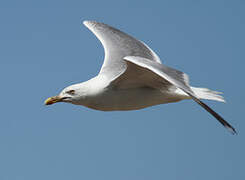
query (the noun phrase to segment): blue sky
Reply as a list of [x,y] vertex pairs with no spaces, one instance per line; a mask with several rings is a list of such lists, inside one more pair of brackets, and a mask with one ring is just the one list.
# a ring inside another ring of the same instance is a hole
[[[245,159],[244,153],[245,149],[244,94],[245,87],[244,80],[245,55],[244,51],[245,33],[245,2],[240,0],[228,1],[170,1],[131,1],[127,0],[119,1],[96,1],[92,0],[72,1],[45,0],[41,1],[0,1],[0,79],[1,83],[0,146],[0,180],[7,180],[65,180],[69,179],[104,180],[155,180],[166,179],[171,180],[184,179],[193,180],[220,179],[224,180],[237,179],[245,179],[244,165]],[[192,101],[185,101],[178,103],[160,105],[136,111],[120,112],[102,112],[89,109],[84,107],[61,103],[46,107],[42,102],[48,97],[56,94],[68,85],[90,79],[98,73],[103,62],[104,51],[101,45],[92,33],[82,25],[82,20],[96,20],[109,24],[122,30],[147,43],[160,57],[165,64],[187,73],[190,77],[191,85],[199,87],[206,87],[224,92],[227,103],[204,101],[218,112],[238,130],[238,136],[232,136],[212,117],[200,107]]]

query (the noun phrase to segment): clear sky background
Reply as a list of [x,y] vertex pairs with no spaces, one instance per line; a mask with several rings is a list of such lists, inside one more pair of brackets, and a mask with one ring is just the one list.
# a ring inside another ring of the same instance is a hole
[[[0,144],[0,180],[7,180],[160,180],[232,180],[245,180],[245,122],[244,118],[245,64],[245,3],[241,0],[225,1],[213,0],[197,1],[191,0],[181,1],[167,0],[150,1],[136,0],[109,1],[103,0],[84,0],[70,1],[52,0],[32,1],[2,0],[0,4],[0,79],[1,83]],[[82,20],[97,20],[111,25],[147,43],[160,57],[165,64],[187,73],[190,77],[191,85],[199,87],[206,87],[224,92],[227,103],[204,101],[218,112],[237,129],[238,135],[234,136],[229,133],[211,116],[194,102],[190,101],[156,106],[137,111],[119,112],[102,112],[89,109],[84,107],[61,103],[45,107],[43,103],[46,98],[57,94],[66,86],[90,79],[98,73],[103,62],[104,53],[101,44],[91,32],[82,24]]]

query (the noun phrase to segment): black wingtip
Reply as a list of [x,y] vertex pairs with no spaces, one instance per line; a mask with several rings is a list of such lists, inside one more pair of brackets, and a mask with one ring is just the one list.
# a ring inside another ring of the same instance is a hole
[[228,131],[232,133],[233,135],[237,135],[237,133],[235,129],[217,113],[214,111],[207,105],[201,101],[201,100],[190,94],[189,94],[193,99],[195,101],[200,105],[207,111],[217,119],[224,127],[228,129]]

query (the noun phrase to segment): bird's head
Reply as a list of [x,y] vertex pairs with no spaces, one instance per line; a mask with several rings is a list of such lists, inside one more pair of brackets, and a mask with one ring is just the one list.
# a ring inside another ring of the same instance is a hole
[[45,105],[49,105],[59,102],[64,102],[76,104],[77,101],[81,100],[82,96],[83,93],[81,93],[81,89],[76,86],[78,85],[72,85],[68,87],[67,87],[60,92],[59,95],[51,97],[49,97],[49,98],[45,100]]

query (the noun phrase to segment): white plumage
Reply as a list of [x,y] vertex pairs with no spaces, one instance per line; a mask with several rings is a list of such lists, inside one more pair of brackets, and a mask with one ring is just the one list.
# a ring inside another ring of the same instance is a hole
[[236,133],[235,129],[229,124],[218,114],[200,100],[201,99],[206,99],[224,102],[223,96],[218,95],[221,93],[204,88],[191,87],[189,84],[189,80],[186,74],[162,64],[160,59],[153,50],[152,50],[145,44],[119,30],[105,24],[92,21],[85,21],[84,23],[97,37],[101,42],[104,48],[105,54],[104,62],[100,71],[97,76],[85,82],[78,84],[72,85],[66,88],[57,96],[47,99],[45,103],[48,105],[57,102],[66,102],[78,105],[82,105],[91,108],[104,111],[125,110],[132,110],[139,109],[159,104],[175,102],[186,99],[192,99],[195,101],[210,113],[221,123],[233,133]]

